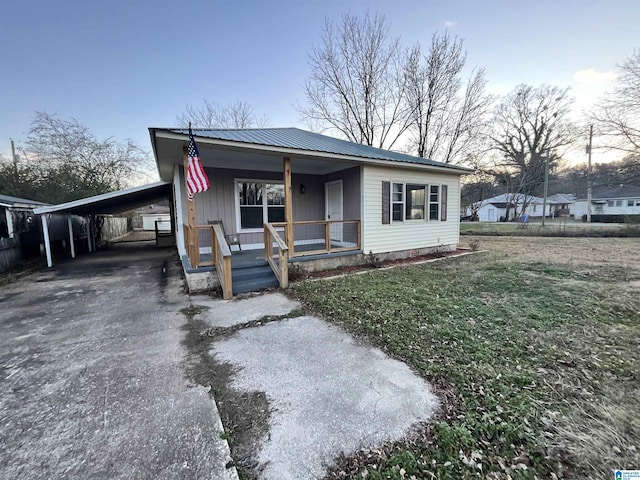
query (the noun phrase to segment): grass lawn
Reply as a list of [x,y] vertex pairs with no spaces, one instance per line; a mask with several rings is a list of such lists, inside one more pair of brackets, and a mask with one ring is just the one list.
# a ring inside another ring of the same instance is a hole
[[330,280],[295,284],[290,291],[310,309],[404,361],[434,385],[443,403],[436,420],[420,427],[406,441],[340,459],[330,478],[408,479],[413,478],[462,479],[613,478],[612,469],[640,467],[640,240],[607,238],[464,237],[463,241],[478,240],[484,253],[417,266],[404,267]]
[[541,227],[540,218],[526,225],[515,222],[460,222],[460,231],[462,235],[506,235],[529,236],[570,236],[615,237],[619,236],[626,237],[640,237],[640,229],[637,224],[589,224],[563,219],[548,219],[545,227]]

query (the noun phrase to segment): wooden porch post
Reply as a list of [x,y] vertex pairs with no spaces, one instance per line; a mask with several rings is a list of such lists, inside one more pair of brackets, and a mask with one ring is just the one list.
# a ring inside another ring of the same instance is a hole
[[283,168],[285,192],[285,212],[286,232],[285,230],[286,237],[285,241],[289,250],[289,257],[293,257],[294,251],[294,237],[292,211],[292,194],[291,171],[291,162],[289,157],[284,157],[284,168]]
[[[195,208],[193,199],[189,199],[187,194],[188,220],[187,253],[192,268],[198,268],[199,251],[195,253],[197,231],[195,229],[196,222],[195,221]],[[183,160],[184,168],[185,184],[188,193],[188,187],[186,184],[188,176],[188,150],[187,146],[183,146]],[[193,264],[195,259],[196,266]]]

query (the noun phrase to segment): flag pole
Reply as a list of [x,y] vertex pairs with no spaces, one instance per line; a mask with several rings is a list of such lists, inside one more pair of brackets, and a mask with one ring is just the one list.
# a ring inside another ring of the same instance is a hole
[[[188,253],[191,262],[192,260],[191,255],[195,254],[196,238],[195,223],[195,196],[191,200],[187,194],[188,223],[188,229],[189,233],[188,238]],[[188,187],[187,183],[188,177],[188,150],[187,146],[183,146],[183,159],[185,183],[186,192],[188,192]],[[189,130],[191,130],[191,122],[189,122]]]

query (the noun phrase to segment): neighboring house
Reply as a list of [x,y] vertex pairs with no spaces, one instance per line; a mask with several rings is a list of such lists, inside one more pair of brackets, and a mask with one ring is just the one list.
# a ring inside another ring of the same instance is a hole
[[[620,186],[595,188],[592,195],[591,207],[592,221],[615,221],[624,222],[626,217],[630,217],[640,216],[640,186],[632,185],[618,185]],[[587,199],[580,199],[575,201],[572,209],[572,213],[577,219],[581,218],[585,219],[587,214]]]
[[209,223],[220,219],[229,238],[239,243],[243,250],[265,250],[255,258],[270,257],[272,247],[276,249],[271,262],[274,272],[286,266],[282,260],[288,258],[307,269],[319,269],[366,261],[365,254],[396,258],[422,254],[438,249],[454,250],[459,240],[460,177],[472,170],[426,159],[358,144],[294,128],[194,131],[203,164],[211,183],[211,190],[195,195],[196,228],[189,228],[184,172],[185,148],[188,143],[188,131],[183,129],[150,128],[151,141],[161,181],[173,181],[177,247],[189,272],[207,262],[202,260],[213,250],[225,253],[225,246],[219,246]]
[[169,206],[152,204],[141,209],[136,212],[141,218],[141,225],[143,230],[152,231],[156,231],[156,221],[158,229],[164,231],[171,230],[171,219],[170,208]]
[[[533,217],[541,218],[544,204],[544,200],[538,197],[520,194],[502,194],[491,198],[477,202],[471,207],[467,208],[467,215],[471,215],[475,210],[479,221],[487,222],[510,221],[520,218],[524,214]],[[552,215],[554,203],[547,199],[547,216]]]
[[548,201],[552,206],[551,213],[553,217],[561,217],[570,216],[573,205],[576,200],[576,196],[573,194],[555,194],[548,197]]

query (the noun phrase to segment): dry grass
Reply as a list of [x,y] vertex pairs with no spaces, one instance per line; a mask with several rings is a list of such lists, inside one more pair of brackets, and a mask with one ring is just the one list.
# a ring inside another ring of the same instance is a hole
[[[611,478],[614,468],[638,468],[640,445],[640,243],[639,239],[615,238],[462,237],[462,248],[475,239],[484,253],[420,266],[400,268],[327,281],[324,289],[305,281],[291,290],[311,309],[366,338],[408,364],[434,384],[445,400],[437,425],[427,425],[416,438],[342,459],[329,478],[360,478],[365,474],[372,479],[431,478],[456,480],[469,478],[514,479],[558,478],[575,479]],[[483,465],[468,466],[472,455]]]

